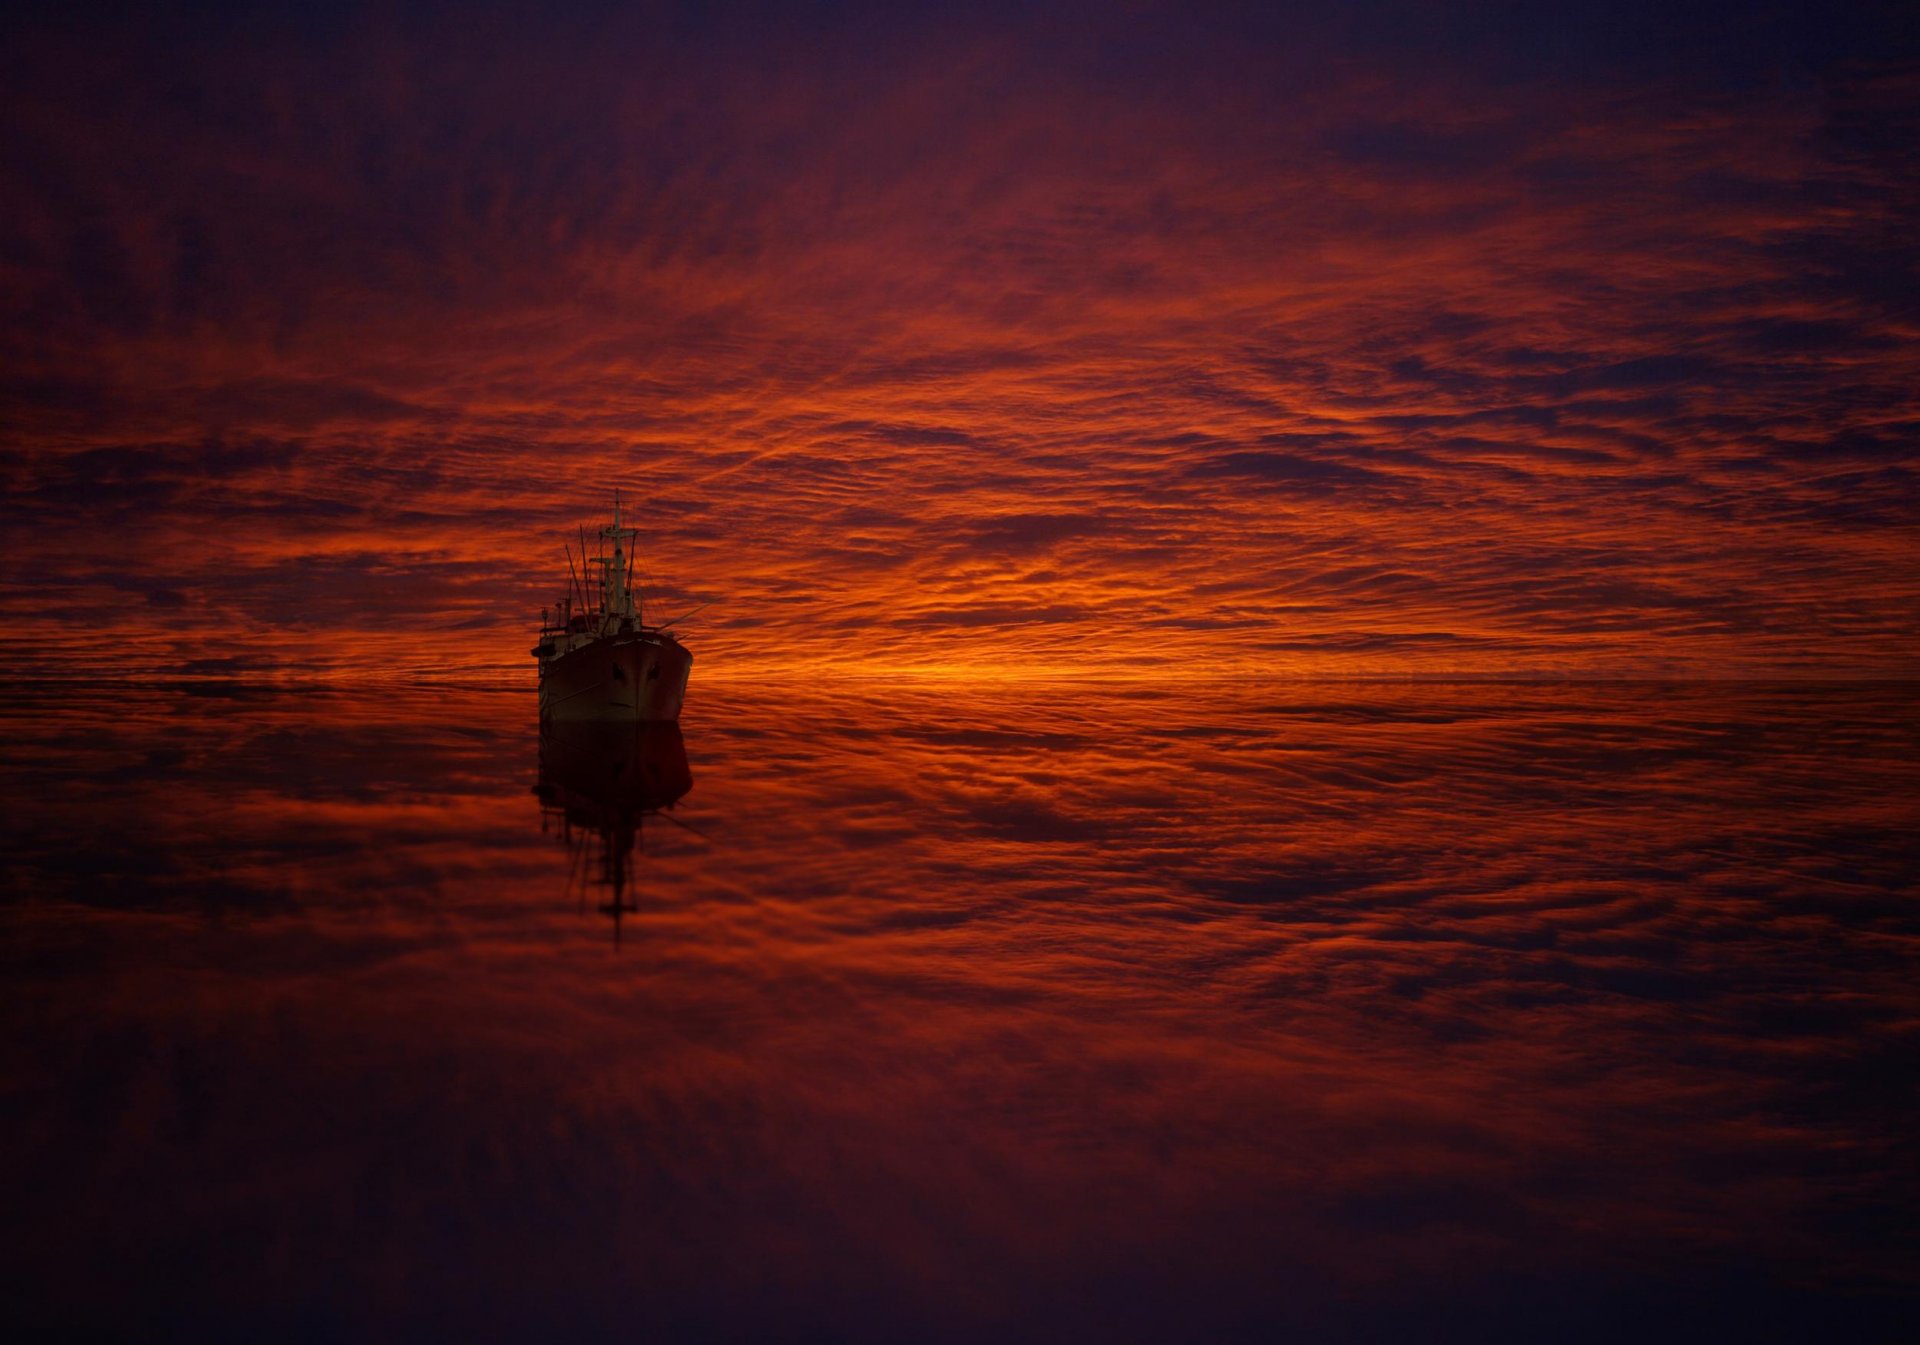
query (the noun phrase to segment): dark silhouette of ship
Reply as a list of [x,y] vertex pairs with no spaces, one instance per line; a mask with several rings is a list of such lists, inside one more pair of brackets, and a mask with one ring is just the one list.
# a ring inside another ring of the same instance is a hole
[[638,909],[632,890],[636,854],[643,854],[644,819],[669,809],[691,789],[692,777],[679,725],[672,722],[636,722],[621,729],[583,721],[555,721],[541,726],[539,778],[534,790],[540,801],[543,829],[554,826],[570,852],[569,892],[578,884],[584,903],[589,888],[600,888],[605,896],[596,909],[613,920],[615,945],[619,945],[621,917]]
[[531,651],[539,666],[539,712],[542,723],[554,720],[649,722],[677,720],[683,703],[693,656],[667,627],[645,625],[633,581],[635,529],[622,526],[617,492],[612,526],[599,529],[596,553],[588,557],[584,533],[581,539],[581,565],[576,570],[569,546],[569,586],[558,606],[543,610],[538,642]]

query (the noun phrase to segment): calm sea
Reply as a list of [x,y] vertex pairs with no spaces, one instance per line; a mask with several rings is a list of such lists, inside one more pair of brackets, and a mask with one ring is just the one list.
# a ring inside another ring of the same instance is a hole
[[805,690],[700,684],[678,733],[539,736],[530,693],[423,686],[390,691],[9,693],[0,720],[4,901],[0,906],[0,1220],[10,1338],[467,1340],[976,1341],[1902,1339],[1920,1322],[1916,1100],[1920,1049],[1920,707],[1905,686],[1231,684],[1188,688],[854,684]]

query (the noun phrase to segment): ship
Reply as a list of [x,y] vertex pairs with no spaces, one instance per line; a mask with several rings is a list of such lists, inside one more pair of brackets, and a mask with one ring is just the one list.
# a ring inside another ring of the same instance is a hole
[[585,533],[581,535],[579,565],[568,544],[569,583],[557,605],[543,609],[538,641],[531,651],[539,670],[539,714],[542,723],[577,720],[634,723],[678,721],[691,671],[692,655],[668,627],[646,625],[634,579],[636,529],[622,524],[620,498],[616,491],[612,525],[599,529],[594,554],[588,555]]

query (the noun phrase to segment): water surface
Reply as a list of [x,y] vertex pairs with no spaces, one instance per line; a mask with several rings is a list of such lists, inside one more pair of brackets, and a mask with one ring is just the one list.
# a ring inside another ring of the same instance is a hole
[[1920,1020],[1920,713],[1900,686],[1225,684],[1184,689],[846,684],[805,693],[696,683],[681,734],[540,742],[529,692],[455,689],[13,693],[4,714],[0,1191],[13,1284],[4,1313],[37,1332],[157,1339],[1266,1340],[1897,1339],[1916,1324],[1915,1034]]

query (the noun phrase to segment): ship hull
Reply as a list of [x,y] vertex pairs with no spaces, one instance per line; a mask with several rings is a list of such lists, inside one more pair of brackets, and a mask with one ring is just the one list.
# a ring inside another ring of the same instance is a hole
[[669,636],[654,634],[612,635],[543,662],[539,690],[540,713],[542,720],[622,722],[677,721],[683,702],[692,660],[691,652]]

